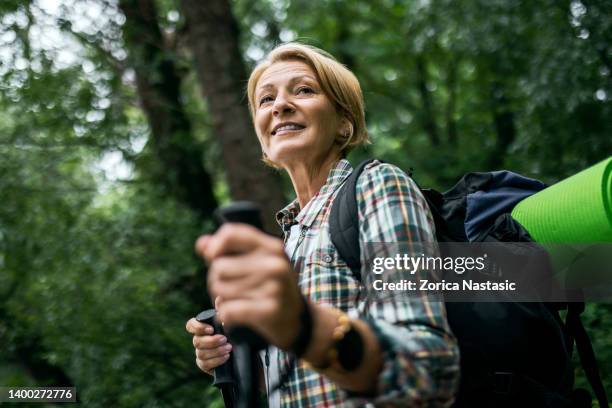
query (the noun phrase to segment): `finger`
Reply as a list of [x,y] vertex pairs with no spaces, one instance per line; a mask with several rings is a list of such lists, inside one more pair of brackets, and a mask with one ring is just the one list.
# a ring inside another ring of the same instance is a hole
[[206,334],[210,335],[214,333],[214,328],[210,325],[198,321],[194,318],[192,318],[187,321],[186,326],[186,330],[190,333],[197,335],[206,335]]
[[212,336],[193,336],[192,342],[194,347],[198,349],[213,349],[224,345],[228,343],[228,341],[226,337],[220,334]]
[[215,289],[215,285],[221,282],[231,284],[235,284],[239,286],[241,290],[247,290],[260,286],[265,282],[272,280],[276,281],[281,280],[291,273],[291,267],[287,259],[283,256],[263,256],[259,254],[248,255],[217,258],[212,264],[208,272],[208,287],[210,291],[216,295],[223,296],[223,294]]
[[219,311],[220,316],[227,327],[236,326],[247,326],[252,328],[257,331],[261,329],[261,322],[268,319],[276,309],[277,303],[276,299],[267,298],[261,299],[255,296],[250,299],[225,300],[222,307]]
[[[234,301],[239,299],[257,301],[268,298],[279,299],[283,296],[282,282],[275,279],[264,279],[264,280],[249,278],[244,279],[228,280],[211,279],[208,284],[210,292],[223,297],[223,304],[228,301]],[[222,309],[221,305],[217,310]]]
[[221,357],[213,358],[215,359],[201,360],[196,358],[196,363],[199,368],[203,371],[209,373],[207,374],[211,374],[211,370],[212,370],[217,367],[224,363],[228,360],[230,355],[228,354],[226,355]]
[[212,376],[213,374],[212,370],[205,368],[205,367],[202,361],[200,361],[196,356],[196,361],[195,359],[196,365],[199,369],[207,374]]
[[260,249],[261,250],[277,251],[282,248],[282,242],[280,239],[271,237],[252,226],[245,224],[233,223],[229,223],[223,225],[211,238],[203,247],[203,254],[207,259],[211,260],[223,255],[234,254],[248,252]]
[[220,315],[219,317],[218,311],[220,308],[223,302],[223,298],[220,296],[216,296],[215,301],[215,309],[217,312],[215,318],[216,322],[217,322],[222,325],[223,325],[223,320],[222,322]]
[[203,235],[198,238],[195,243],[195,250],[196,254],[202,257],[204,256],[204,251],[208,244],[209,241],[210,243],[211,236],[207,234],[208,235]]
[[209,349],[205,350],[197,349],[195,351],[197,358],[204,361],[207,360],[225,356],[227,354],[232,350],[232,346],[230,344],[226,344],[226,345],[218,347],[213,349]]

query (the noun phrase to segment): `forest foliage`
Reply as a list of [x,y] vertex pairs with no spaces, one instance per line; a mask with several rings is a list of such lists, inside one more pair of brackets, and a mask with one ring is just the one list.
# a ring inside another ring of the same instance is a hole
[[[212,230],[211,210],[233,199],[253,198],[262,204],[270,229],[275,209],[293,197],[287,178],[262,166],[257,142],[249,121],[244,90],[249,71],[275,44],[296,39],[328,50],[357,74],[364,90],[368,128],[373,144],[350,155],[353,162],[372,156],[412,169],[419,184],[446,190],[465,172],[506,168],[553,183],[610,155],[612,146],[612,3],[608,0],[229,0],[2,0],[0,12],[0,386],[74,385],[85,406],[222,406],[207,376],[196,369],[190,336],[183,330],[186,320],[210,304],[205,287],[205,269],[192,252],[196,236]],[[608,391],[612,394],[612,304],[590,304],[585,316]],[[587,384],[577,365],[577,384]]]

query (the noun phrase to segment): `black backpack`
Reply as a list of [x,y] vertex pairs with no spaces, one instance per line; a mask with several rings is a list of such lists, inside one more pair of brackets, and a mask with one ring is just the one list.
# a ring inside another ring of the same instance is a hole
[[[500,302],[492,303],[462,302],[447,302],[446,307],[449,324],[458,341],[461,355],[461,382],[454,408],[532,407],[545,408],[575,408],[592,407],[591,394],[583,389],[574,389],[574,379],[571,358],[575,342],[583,368],[601,407],[608,407],[607,397],[600,378],[591,342],[580,319],[585,303]],[[431,189],[421,189],[434,218],[437,241],[442,242],[468,242],[464,222],[466,218],[466,201],[468,194],[487,189],[496,173],[468,173],[450,190],[443,194]],[[356,277],[361,281],[358,214],[356,198],[356,184],[361,171],[373,160],[366,160],[356,168],[341,188],[333,204],[330,216],[330,230],[331,240]],[[478,241],[519,243],[532,241],[527,231],[509,215],[510,209],[479,227]],[[560,310],[567,310],[565,323],[559,315]]]

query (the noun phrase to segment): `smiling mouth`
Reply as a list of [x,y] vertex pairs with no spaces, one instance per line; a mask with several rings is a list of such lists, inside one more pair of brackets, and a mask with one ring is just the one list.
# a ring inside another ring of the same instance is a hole
[[282,133],[292,132],[301,130],[305,128],[306,127],[301,125],[295,124],[288,124],[278,128],[271,132],[272,136]]

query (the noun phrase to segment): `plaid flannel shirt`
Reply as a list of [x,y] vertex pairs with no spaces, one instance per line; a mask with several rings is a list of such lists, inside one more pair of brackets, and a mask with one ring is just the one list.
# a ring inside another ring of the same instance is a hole
[[[332,203],[339,189],[353,169],[348,161],[340,160],[330,171],[326,183],[301,212],[297,199],[277,213],[277,220],[286,233],[295,222],[300,225],[300,233],[296,248],[290,258],[302,292],[310,302],[340,309],[351,317],[366,320],[378,339],[382,352],[383,369],[379,375],[375,396],[366,396],[344,391],[322,375],[305,367],[300,361],[295,365],[288,380],[281,389],[281,403],[283,407],[310,407],[385,406],[441,407],[450,405],[458,384],[459,370],[457,345],[447,323],[444,304],[440,297],[407,295],[400,293],[367,289],[374,278],[362,249],[362,279],[358,280],[340,256],[331,241],[328,221]],[[393,165],[373,161],[360,176],[357,185],[357,199],[359,212],[360,244],[372,242],[435,242],[433,221],[425,200],[416,185],[403,171]],[[278,365],[282,373],[289,366],[292,356],[279,350]]]

